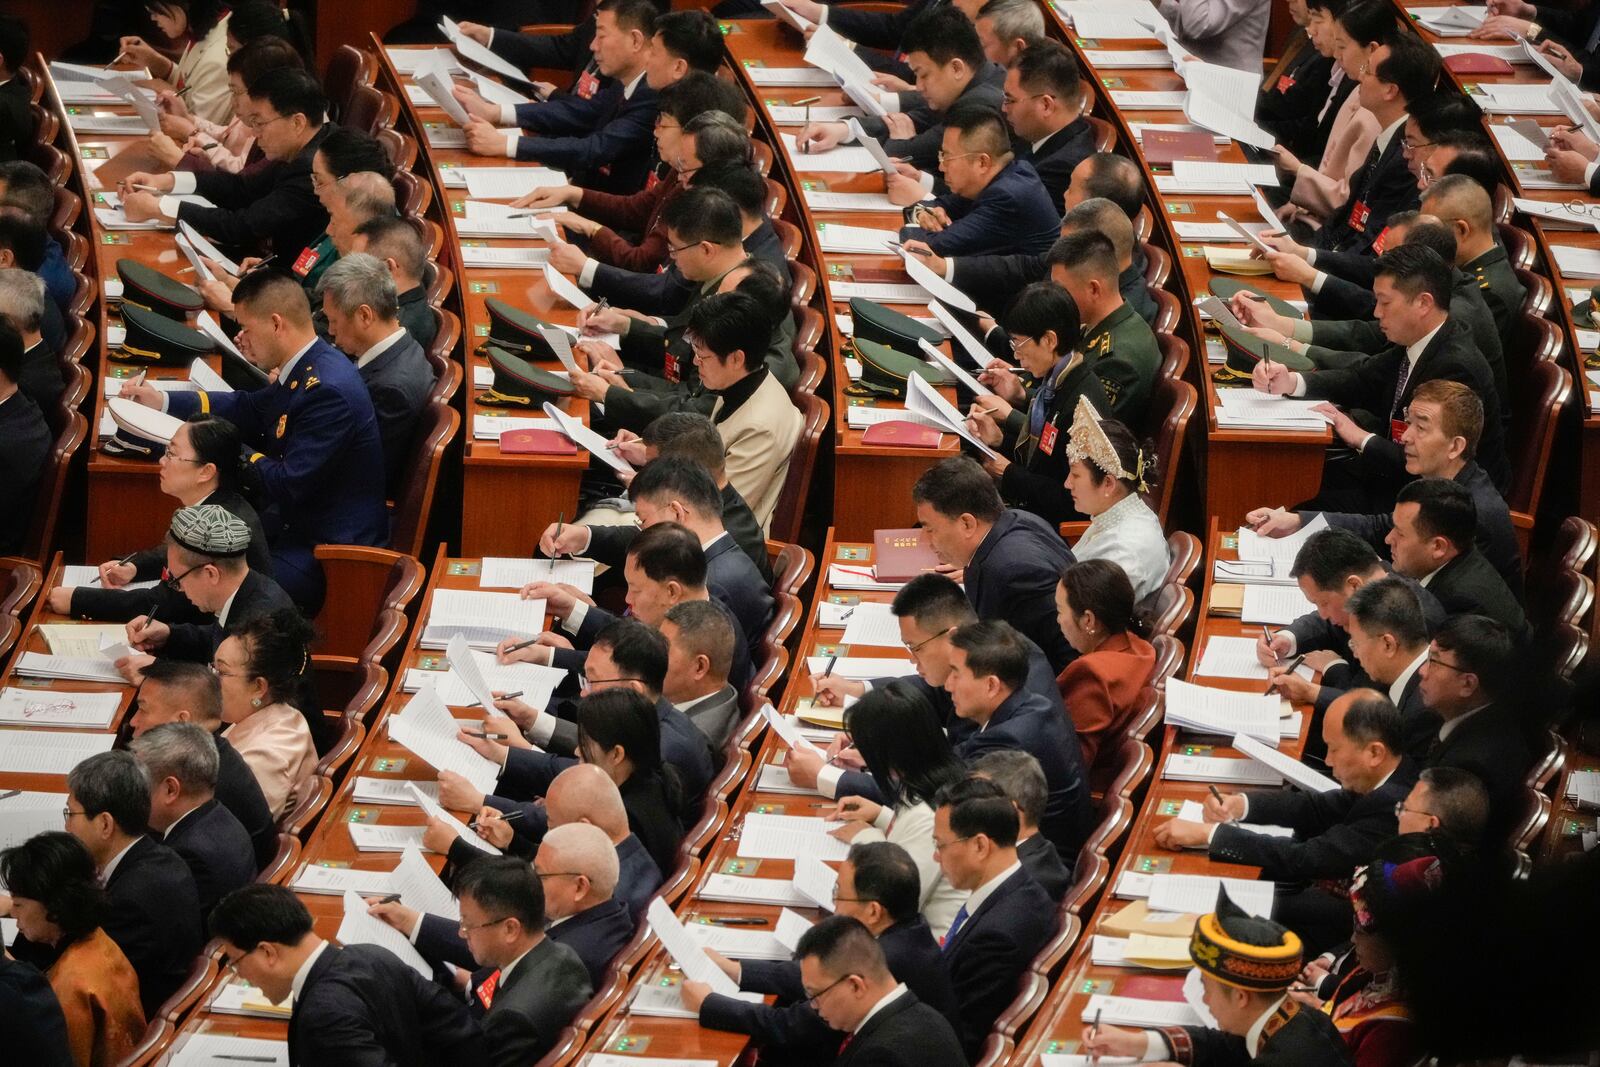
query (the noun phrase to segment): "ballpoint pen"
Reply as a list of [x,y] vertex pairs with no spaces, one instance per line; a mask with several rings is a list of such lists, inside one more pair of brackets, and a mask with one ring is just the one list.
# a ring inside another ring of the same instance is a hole
[[706,917],[701,920],[708,924],[722,926],[767,926],[767,920],[753,917]]
[[462,730],[466,735],[472,737],[485,740],[500,741],[507,740],[509,735],[498,733],[482,731],[466,730]]
[[[523,817],[523,810],[517,809],[512,811],[499,814],[496,818],[500,821],[507,822],[511,822]],[[475,817],[469,821],[468,826],[471,829],[477,829],[481,818]]]
[[[128,564],[136,553],[131,553],[116,562],[115,566],[122,566]],[[98,573],[88,584],[93,585],[101,582],[101,577]]]
[[391,893],[381,897],[377,904],[387,904],[399,902],[402,898],[402,894],[398,893]]
[[[1103,1011],[1102,1009],[1097,1008],[1094,1020],[1091,1025],[1090,1034],[1091,1039],[1097,1039]],[[1089,1055],[1089,1063],[1096,1066],[1099,1063],[1100,1055],[1097,1049],[1091,1051]]]
[[830,677],[838,656],[835,653],[829,660],[826,668],[822,675],[824,679]]
[[[1279,677],[1291,674],[1303,663],[1305,656],[1300,654],[1290,661],[1288,665]],[[1277,678],[1269,678],[1268,685],[1263,695],[1270,695],[1274,689],[1274,682]]]

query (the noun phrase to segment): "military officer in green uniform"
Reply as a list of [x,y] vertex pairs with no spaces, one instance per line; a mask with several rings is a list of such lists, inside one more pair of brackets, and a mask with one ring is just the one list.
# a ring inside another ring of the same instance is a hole
[[1149,325],[1123,300],[1118,283],[1119,272],[1113,243],[1100,232],[1088,231],[1064,236],[1053,245],[1047,257],[1052,280],[1072,296],[1086,325],[1079,348],[1101,382],[1110,408],[1107,416],[1135,428],[1148,426],[1148,408],[1162,359],[1155,336]]
[[1440,219],[1454,230],[1457,242],[1457,264],[1477,286],[1497,325],[1503,351],[1509,351],[1511,334],[1526,295],[1526,288],[1518,278],[1505,249],[1499,242],[1494,220],[1492,197],[1475,179],[1464,175],[1447,175],[1436,180],[1422,195],[1422,211]]
[[1197,1067],[1230,1067],[1253,1064],[1263,1067],[1347,1067],[1351,1062],[1344,1039],[1328,1016],[1287,996],[1302,967],[1302,944],[1296,935],[1270,919],[1251,916],[1233,902],[1224,888],[1219,889],[1216,911],[1198,918],[1188,951],[1201,976],[1203,1003],[1215,1018],[1218,1029],[1200,1026],[1172,1026],[1143,1031],[1107,1026],[1086,1026],[1082,1048],[1094,1055],[1130,1056],[1144,1060],[1164,1060]]

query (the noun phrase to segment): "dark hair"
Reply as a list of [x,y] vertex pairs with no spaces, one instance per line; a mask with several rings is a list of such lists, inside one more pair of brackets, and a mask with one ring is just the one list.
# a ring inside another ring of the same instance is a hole
[[1477,509],[1469,490],[1453,479],[1439,478],[1421,478],[1404,485],[1397,496],[1397,504],[1412,503],[1419,505],[1415,524],[1420,535],[1425,538],[1442,537],[1460,553],[1470,552],[1474,546],[1477,526]]
[[714,110],[703,112],[691,118],[683,127],[683,135],[694,138],[695,154],[703,167],[707,158],[723,161],[743,162],[749,164],[753,162],[753,150],[750,134],[743,122],[728,113]]
[[704,551],[697,536],[685,527],[675,522],[661,522],[642,529],[630,542],[626,555],[647,578],[656,582],[676,581],[689,588],[697,589],[706,585],[707,563]]
[[1098,152],[1088,157],[1089,166],[1082,178],[1085,198],[1105,198],[1116,204],[1131,219],[1137,216],[1143,206],[1145,189],[1142,173],[1137,163],[1125,156],[1110,152]]
[[1395,12],[1391,6],[1383,0],[1359,0],[1359,2],[1351,3],[1335,16],[1341,28],[1355,43],[1365,46],[1382,43],[1390,43],[1398,34]]
[[1077,347],[1081,334],[1082,323],[1078,306],[1069,292],[1049,281],[1040,281],[1027,286],[1015,299],[1005,313],[1004,328],[1009,333],[1026,337],[1035,341],[1042,339],[1045,333],[1053,331],[1056,336],[1055,349],[1058,357],[1065,356]]
[[216,25],[224,13],[223,5],[217,0],[147,0],[146,7],[181,10],[186,16],[188,23],[188,32],[197,41],[207,35]]
[[315,638],[315,630],[295,608],[282,608],[267,614],[254,616],[232,631],[246,651],[248,676],[266,680],[268,699],[274,703],[302,704],[300,691],[309,668],[310,645]]
[[1048,783],[1041,765],[1035,756],[1020,749],[991,749],[980,756],[972,765],[973,772],[995,782],[1020,811],[1024,824],[1036,827],[1046,812],[1048,801]]
[[[605,647],[609,649],[610,657],[622,675],[635,678],[652,694],[660,694],[667,670],[668,648],[666,640],[658,630],[632,618],[622,618],[605,626],[595,638],[591,648]],[[648,531],[641,531],[641,537]]]
[[1481,840],[1490,815],[1490,799],[1486,786],[1474,773],[1460,768],[1440,766],[1422,769],[1418,781],[1427,787],[1432,815],[1440,821],[1439,830],[1462,845],[1474,846]]
[[1002,114],[991,106],[973,102],[958,102],[950,107],[946,113],[943,124],[945,129],[955,129],[959,131],[964,150],[968,149],[988,154],[996,162],[1013,151],[1009,131]]
[[678,603],[668,610],[664,619],[677,627],[681,639],[691,655],[703,655],[707,657],[711,674],[716,678],[727,679],[731,670],[737,642],[735,624],[721,606],[711,601],[688,600]]
[[1108,284],[1114,283],[1120,274],[1115,247],[1110,238],[1098,231],[1078,231],[1057,238],[1046,254],[1047,265],[1051,267],[1060,266],[1075,274],[1084,274]]
[[48,237],[45,226],[19,206],[8,204],[0,207],[0,249],[8,249],[12,251],[17,267],[30,272],[37,272],[42,264],[46,253]]
[[720,516],[722,507],[721,493],[713,476],[702,464],[687,458],[662,456],[642,468],[629,486],[629,498],[635,500],[668,496],[678,499],[699,514],[711,518]]
[[658,457],[679,456],[696,462],[710,470],[714,476],[725,472],[725,451],[722,439],[713,422],[703,414],[685,411],[668,413],[658,416],[646,425],[641,435],[643,442],[656,450]]
[[226,66],[227,71],[237,75],[247,91],[266,71],[281,68],[303,68],[303,61],[300,55],[287,40],[279,37],[263,37],[245,45],[229,56]]
[[1048,93],[1064,105],[1074,102],[1081,90],[1082,73],[1073,53],[1062,44],[1052,38],[1033,42],[1009,63],[1010,68],[1017,71],[1020,85],[1031,92]]
[[736,351],[743,351],[745,370],[752,372],[764,365],[765,354],[770,344],[774,325],[760,301],[750,294],[736,291],[713,294],[700,301],[690,310],[685,329],[685,336],[691,336],[710,351],[719,361],[724,362]]
[[0,198],[0,207],[18,207],[42,226],[46,223],[53,213],[55,200],[54,184],[37,165],[27,160],[19,159],[0,163],[0,184],[4,184],[4,196]]
[[1331,527],[1312,534],[1297,553],[1290,570],[1291,578],[1308,577],[1316,589],[1333,592],[1350,576],[1367,574],[1381,561],[1370,544],[1352,531],[1339,527]]
[[619,27],[631,30],[638,30],[647,40],[653,33],[656,19],[660,13],[660,9],[650,0],[600,0],[595,11],[606,11],[612,13]]
[[983,834],[1001,848],[1015,847],[1020,829],[1020,818],[1012,802],[997,783],[985,778],[968,777],[951,783],[940,790],[934,801],[935,808],[949,808],[949,823],[952,830],[963,839]]
[[236,307],[250,305],[260,300],[270,312],[286,311],[288,316],[310,321],[310,303],[304,289],[297,279],[288,274],[269,269],[249,271],[241,277],[232,294],[232,302]]
[[238,428],[230,421],[213,415],[197,413],[187,420],[191,443],[201,464],[210,463],[216,467],[218,488],[224,490],[236,490],[242,478],[240,458],[242,441]]
[[168,657],[158,657],[141,669],[145,684],[152,682],[183,690],[186,694],[192,711],[208,725],[220,722],[222,718],[220,680],[205,664]]
[[400,271],[410,277],[423,278],[427,267],[427,251],[413,226],[398,216],[380,215],[358,225],[352,233],[367,238],[367,251],[381,259],[392,258]]
[[912,497],[915,504],[926,504],[939,514],[950,519],[958,518],[963,514],[970,514],[980,521],[992,523],[1000,518],[1005,509],[993,480],[973,458],[961,455],[944,459],[925,470],[913,486]]
[[686,61],[693,70],[714,73],[721,64],[723,53],[723,42],[721,30],[714,16],[704,9],[669,11],[655,18],[652,36],[661,36],[663,44],[671,54]]
[[854,867],[854,886],[857,899],[862,903],[877,902],[894,922],[914,918],[920,910],[920,872],[915,862],[901,845],[886,840],[852,845],[846,860]]
[[940,716],[920,691],[903,679],[895,679],[880,686],[875,685],[844,712],[844,723],[872,778],[890,805],[897,808],[931,800],[941,787],[964,776],[964,769],[944,732]]
[[13,385],[19,384],[20,380],[24,347],[22,336],[7,318],[0,316],[0,376]]
[[[741,155],[734,159],[719,159],[712,161],[700,156],[702,167],[693,177],[693,189],[716,189],[726,194],[745,216],[764,217],[768,191],[765,178]],[[706,144],[723,144],[728,142],[706,140]]]
[[358,172],[376,172],[388,179],[393,179],[394,166],[383,145],[368,133],[336,124],[322,139],[316,150],[323,158],[329,172],[338,180]]
[[1361,625],[1362,630],[1371,635],[1391,634],[1402,648],[1415,648],[1426,645],[1428,638],[1427,624],[1420,601],[1411,586],[1400,578],[1387,577],[1380,580],[1365,583],[1347,599],[1345,609],[1349,616]]
[[19,18],[7,15],[0,17],[0,61],[13,76],[26,63],[31,44],[31,34],[28,26]]
[[327,116],[328,100],[317,80],[306,70],[288,67],[281,67],[264,72],[248,87],[248,95],[252,100],[268,102],[279,116],[286,117],[297,113],[305,115],[309,126],[316,128],[323,124]]
[[1418,245],[1404,244],[1382,254],[1377,260],[1375,276],[1389,278],[1397,290],[1408,299],[1414,299],[1425,292],[1430,295],[1436,308],[1448,310],[1452,287],[1453,266],[1432,249]]
[[36,901],[44,907],[47,919],[61,930],[61,939],[55,947],[60,950],[94,931],[100,924],[106,900],[93,857],[79,840],[66,831],[46,831],[0,852],[0,879],[11,896]]
[[[1445,165],[1442,176],[1460,175],[1471,178],[1486,189],[1495,189],[1501,182],[1502,164],[1499,157],[1490,147],[1487,141],[1472,137],[1470,147],[1457,147],[1457,156]],[[1454,135],[1445,135],[1435,142],[1441,146],[1448,145]]]
[[668,781],[676,782],[675,776],[666,773],[669,769],[662,762],[659,722],[654,704],[649,698],[629,687],[615,687],[587,694],[577,706],[578,748],[581,753],[588,744],[603,752],[620,746],[633,766],[635,773],[647,777],[658,774]]
[[[1153,444],[1148,442],[1142,444],[1125,424],[1115,419],[1101,419],[1098,425],[1112,446],[1122,470],[1132,473],[1133,477],[1117,477],[1118,481],[1131,492],[1139,491],[1141,478],[1145,489],[1154,488],[1159,478],[1158,462]],[[1092,456],[1085,456],[1082,461],[1090,474],[1098,483],[1117,476],[1103,469]]]
[[1329,12],[1330,17],[1337,18],[1342,13],[1346,6],[1346,0],[1307,0],[1307,8]]
[[797,943],[794,954],[795,961],[814,957],[828,973],[857,974],[865,980],[879,980],[889,972],[883,949],[863,923],[852,917],[830,914],[804,932]]
[[1387,42],[1390,54],[1375,65],[1373,72],[1379,81],[1396,86],[1405,102],[1420,101],[1433,94],[1440,75],[1441,63],[1437,51],[1418,37],[1408,33],[1396,33]]
[[310,913],[293,891],[282,885],[253,883],[230,892],[212,910],[208,923],[211,937],[221,939],[248,952],[265,942],[293,947],[314,931]]
[[733,291],[754,297],[761,305],[774,328],[790,315],[790,285],[772,262],[750,256],[734,269],[746,272]]
[[1357,696],[1346,710],[1341,729],[1345,736],[1360,745],[1380,742],[1393,755],[1402,755],[1404,748],[1404,729],[1401,714],[1387,696],[1372,690],[1365,690],[1369,695]]
[[1435,136],[1450,131],[1469,129],[1481,135],[1480,110],[1466,95],[1451,91],[1442,91],[1418,99],[1408,107],[1410,117],[1417,125],[1419,131],[1429,141],[1435,140]]
[[984,68],[987,59],[975,27],[970,19],[953,5],[943,5],[925,11],[910,22],[902,36],[899,51],[906,55],[916,52],[924,52],[934,63],[943,66],[959,58],[975,75]]
[[737,246],[742,242],[743,221],[736,204],[729,195],[717,189],[690,186],[676,197],[662,209],[662,223],[686,243],[710,242],[723,247]]
[[966,624],[956,629],[951,636],[951,644],[965,653],[968,669],[975,675],[981,677],[995,677],[1010,690],[1019,690],[1027,679],[1029,654],[1026,640],[1007,622],[995,618]]
[[1514,645],[1504,625],[1484,615],[1454,615],[1444,623],[1433,636],[1433,642],[1440,650],[1454,654],[1459,671],[1477,676],[1479,688],[1492,698],[1502,695],[1513,664]]
[[526,932],[543,931],[545,924],[545,902],[541,879],[526,859],[510,856],[483,856],[473,860],[457,873],[453,890],[456,899],[470,897],[486,912],[500,919],[515,918]]
[[[1413,221],[1407,224],[1406,235],[1402,247],[1409,246],[1432,249],[1446,264],[1454,264],[1457,254],[1457,241],[1452,227],[1443,222],[1426,221],[1422,222]],[[1391,218],[1389,225],[1395,225],[1395,221]]]
[[[1428,919],[1438,906],[1438,898],[1455,876],[1461,856],[1453,835],[1430,831],[1394,836],[1378,844],[1370,857],[1365,877],[1357,880],[1351,889],[1352,903],[1365,915],[1364,932],[1380,937],[1392,947],[1398,935],[1407,935]],[[1395,869],[1414,862],[1424,871],[1412,868],[1401,874]]]
[[121,833],[136,836],[147,832],[151,804],[149,779],[141,766],[132,754],[122,749],[95,754],[77,764],[67,776],[67,788],[88,819],[108,812]]
[[977,620],[977,615],[961,586],[945,574],[924,573],[911,578],[895,595],[891,604],[891,614],[897,618],[909,617],[926,630],[959,626]]
[[282,40],[289,44],[291,29],[284,10],[275,0],[235,0],[230,7],[231,12],[227,32],[245,47],[263,41]]
[[[661,111],[676,119],[680,126],[686,126],[697,115],[710,111],[723,111],[743,123],[748,112],[743,94],[734,86],[706,70],[695,69],[688,72],[682,78],[661,90],[659,94]],[[686,11],[669,13],[668,18],[692,13]]]
[[1059,581],[1066,594],[1067,601],[1075,613],[1091,612],[1110,635],[1125,633],[1133,622],[1135,598],[1130,580],[1120,565],[1108,559],[1092,559],[1077,562],[1066,567],[1061,573]]

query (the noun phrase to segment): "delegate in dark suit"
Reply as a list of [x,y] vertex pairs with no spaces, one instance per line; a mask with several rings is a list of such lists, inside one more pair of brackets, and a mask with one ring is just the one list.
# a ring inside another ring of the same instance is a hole
[[[684,836],[684,828],[678,811],[671,801],[666,783],[662,776],[636,773],[619,786],[630,828],[639,839],[662,875],[669,874],[677,868],[677,852]],[[504,770],[497,788],[501,793],[485,797],[485,804],[502,811],[519,810],[524,814],[517,832],[521,836],[542,837],[548,822],[543,804],[523,803],[522,798],[542,797],[555,776],[575,762],[539,753],[545,758],[534,762],[508,782]]]
[[[920,239],[939,256],[977,255],[1017,251],[1045,253],[1057,238],[1060,227],[1060,214],[1030,162],[1013,159],[972,199],[949,191],[933,199],[931,207],[944,210],[951,223],[936,233],[910,223],[902,228],[902,240]],[[915,207],[905,210],[908,223],[915,219]]]
[[[908,159],[918,170],[935,175],[940,173],[938,158],[943,136],[944,111],[935,110],[924,102],[904,112],[912,121],[916,132],[909,138],[889,138],[886,121],[871,114],[859,120],[862,128],[867,135],[879,141],[890,156]],[[994,63],[987,63],[969,82],[950,107],[955,108],[965,104],[978,104],[996,112],[1002,106],[1004,70]],[[839,7],[834,9],[835,13],[845,10]]]
[[1548,40],[1564,44],[1574,60],[1581,64],[1582,70],[1577,80],[1581,88],[1591,90],[1600,87],[1600,9],[1589,7],[1575,9],[1548,5],[1534,5],[1535,13],[1533,20],[1540,28],[1534,39],[1538,44]]
[[1072,883],[1072,872],[1063,862],[1055,845],[1041,833],[1037,833],[1018,843],[1017,852],[1024,869],[1028,872],[1053,901],[1059,903]]
[[[1366,862],[1376,846],[1396,834],[1395,804],[1405,799],[1419,771],[1408,758],[1403,758],[1388,779],[1371,793],[1358,794],[1344,788],[1313,794],[1294,789],[1249,792],[1246,823],[1219,823],[1208,847],[1211,860],[1260,866],[1263,879],[1286,882],[1347,878],[1355,867]],[[1247,823],[1289,826],[1295,832],[1291,839],[1252,832]]]
[[[542,68],[572,70],[575,80],[587,68],[592,66],[592,53],[590,47],[595,31],[595,16],[591,13],[568,32],[561,34],[525,34],[512,29],[498,27],[493,30],[489,47],[493,52],[526,71]],[[567,94],[575,90],[561,90]]]
[[171,626],[168,640],[161,650],[162,656],[209,664],[214,653],[228,634],[237,630],[250,620],[283,609],[294,609],[294,601],[273,579],[249,570],[229,606],[226,626],[215,616],[209,616],[210,621],[203,623],[180,623]]
[[730,684],[725,684],[720,690],[691,705],[678,705],[679,709],[704,736],[711,746],[715,757],[726,743],[740,714],[740,693]]
[[[1294,620],[1287,629],[1295,639],[1297,653],[1328,649],[1345,662],[1332,665],[1323,672],[1321,683],[1322,693],[1315,702],[1317,714],[1323,713],[1335,697],[1345,690],[1373,685],[1360,669],[1350,648],[1348,631],[1342,626],[1335,625],[1316,612],[1310,612]],[[1392,566],[1384,562],[1384,577],[1395,578],[1405,583],[1418,598],[1429,632],[1433,632],[1445,622],[1447,615],[1437,598],[1417,581],[1393,571]]]
[[1202,1067],[1349,1067],[1351,1061],[1344,1038],[1325,1014],[1287,999],[1263,1028],[1261,1042],[1254,1057],[1250,1056],[1242,1036],[1204,1027],[1163,1027],[1158,1030],[1171,1050],[1173,1062]]
[[29,105],[31,101],[28,85],[19,77],[14,75],[0,86],[0,162],[8,162],[21,158],[25,148],[32,143],[34,136],[34,124]]
[[372,402],[357,370],[344,354],[318,339],[277,382],[255,390],[213,394],[202,392],[169,394],[168,412],[183,420],[199,410],[225,418],[237,425],[247,446],[255,450],[248,469],[259,482],[277,579],[296,599],[305,600],[306,575],[318,574],[312,550],[319,544],[387,545],[388,519],[382,484],[371,474],[383,468],[382,448]]
[[391,499],[398,499],[409,470],[421,415],[435,382],[435,374],[420,344],[403,330],[398,339],[369,362],[358,362],[357,369],[372,401],[384,460],[386,494]]
[[590,98],[574,94],[516,107],[516,125],[538,135],[518,137],[515,158],[539,162],[566,172],[571,183],[608,192],[630,193],[644,185],[652,159],[653,127],[659,104],[657,94],[645,82],[642,72],[630,86],[611,79]]
[[313,963],[294,1006],[288,1029],[290,1067],[428,1067],[441,1063],[477,1065],[489,1062],[483,1033],[460,1000],[381,947],[363,944],[339,947],[329,943]]
[[1404,346],[1392,344],[1379,353],[1365,357],[1347,367],[1318,370],[1305,374],[1306,397],[1334,401],[1374,433],[1361,452],[1363,470],[1392,481],[1404,478],[1404,454],[1398,442],[1391,435],[1391,422],[1402,417],[1417,386],[1426,381],[1440,379],[1459,381],[1475,391],[1484,402],[1485,414],[1483,431],[1478,450],[1478,460],[1497,486],[1509,484],[1510,470],[1492,374],[1484,359],[1451,318],[1445,320],[1408,372],[1403,390],[1396,397],[1396,385],[1407,358]]
[[1449,614],[1478,614],[1494,619],[1506,627],[1514,643],[1520,643],[1528,636],[1527,619],[1522,607],[1493,566],[1475,545],[1470,551],[1457,556],[1434,573],[1427,586]]
[[719,598],[733,613],[750,648],[757,648],[772,619],[775,608],[769,579],[765,579],[729,533],[714,540],[705,550],[708,584],[719,586],[724,595]]
[[973,731],[954,746],[956,755],[969,765],[988,751],[1008,749],[1027,752],[1037,757],[1045,776],[1048,792],[1046,808],[1038,829],[1068,855],[1076,855],[1093,823],[1080,746],[1069,717],[1062,713],[1059,699],[1048,700],[1019,690],[1011,694],[993,713],[984,729]]
[[208,915],[215,904],[228,893],[253,881],[257,872],[253,844],[241,823],[229,810],[213,797],[168,828],[163,842],[183,859],[193,876],[202,917]]
[[[564,1029],[584,1006],[593,992],[588,973],[573,950],[546,936],[518,961],[507,976],[502,970],[491,991],[489,1009],[480,1016],[491,1067],[525,1067],[536,1062],[548,1052]],[[492,972],[485,969],[474,974],[470,1002],[476,1018],[482,1009],[482,997],[477,993]]]
[[15,1062],[40,1067],[76,1067],[68,1041],[65,1020],[58,998],[42,972],[32,964],[0,955],[0,1042]]
[[[590,295],[609,299],[613,305],[652,315],[669,316],[678,313],[693,296],[694,283],[685,278],[674,263],[669,262],[663,270],[637,272],[602,263],[597,266],[592,284],[585,286]],[[749,256],[773,267],[788,287],[793,282],[782,241],[769,221],[764,219],[742,239],[742,245]],[[799,375],[797,370],[791,375],[784,371],[778,371],[787,388]]]
[[[626,904],[614,898],[566,918],[549,922],[546,931],[547,937],[571,951],[586,969],[591,984],[598,987],[612,959],[633,938],[635,926]],[[431,962],[444,962],[467,968],[476,966],[465,939],[460,935],[458,922],[438,915],[424,914],[415,941],[418,951]]]
[[1061,572],[1075,560],[1056,528],[1029,512],[1007,508],[995,522],[966,565],[964,579],[966,595],[980,619],[1004,619],[1041,648],[1057,673],[1074,656],[1056,621],[1054,593]]
[[915,994],[908,989],[890,1003],[878,1009],[841,1049],[835,1062],[835,1067],[961,1067],[967,1060],[961,1043],[951,1025],[948,1016],[919,1001]]
[[1086,117],[1080,116],[1044,140],[1037,148],[1024,144],[1018,146],[1019,158],[1030,161],[1044,186],[1053,208],[1059,216],[1065,193],[1070,185],[1071,175],[1076,166],[1095,152],[1097,135]]
[[217,206],[203,207],[188,201],[180,201],[177,218],[220,244],[238,247],[258,247],[269,240],[278,254],[292,254],[315,243],[318,236],[327,229],[328,216],[312,189],[311,160],[334,124],[325,123],[293,159],[235,173],[216,170],[195,174],[195,192]]
[[1504,830],[1521,809],[1525,792],[1525,779],[1534,761],[1523,729],[1512,710],[1498,705],[1490,705],[1455,720],[1436,735],[1423,762],[1425,768],[1448,767],[1470,772],[1481,780],[1491,796],[1491,829]]
[[52,410],[65,390],[65,385],[57,352],[42,336],[40,341],[26,348],[23,353],[18,384],[21,390],[32,398],[43,413]]
[[[760,526],[743,497],[731,482],[721,487],[723,526],[738,546],[755,565],[764,582],[769,584],[772,578],[770,561]],[[590,543],[583,555],[611,567],[620,568],[639,527],[629,524],[592,526]]]
[[662,883],[663,875],[637,835],[631,833],[615,846],[619,862],[619,877],[614,897],[625,902],[635,923],[642,921],[650,900]]
[[[433,344],[437,334],[438,322],[427,300],[427,289],[420,284],[398,294],[398,321],[425,351]],[[432,264],[427,264],[426,269],[431,272],[435,269]]]
[[955,1021],[961,1044],[970,1060],[975,1060],[999,1014],[1014,999],[1019,979],[1041,947],[1055,932],[1056,910],[1045,891],[1021,868],[1007,877],[945,941],[942,956],[957,1003]]
[[1329,79],[1334,61],[1313,48],[1303,29],[1296,31],[1284,45],[1278,66],[1259,90],[1255,110],[1256,123],[1274,135],[1278,142],[1300,158],[1319,159],[1326,142],[1326,133],[1321,131],[1318,117],[1329,94]]
[[0,554],[16,554],[21,550],[33,516],[41,474],[53,444],[53,438],[39,409],[32,399],[19,391],[0,403],[0,499],[7,503],[0,511]]
[[1402,138],[1397,130],[1381,151],[1375,142],[1365,164],[1350,178],[1350,193],[1346,202],[1330,216],[1314,238],[1314,246],[1319,250],[1370,254],[1373,243],[1386,226],[1388,218],[1397,212],[1415,209],[1418,203],[1417,183],[1402,155]]

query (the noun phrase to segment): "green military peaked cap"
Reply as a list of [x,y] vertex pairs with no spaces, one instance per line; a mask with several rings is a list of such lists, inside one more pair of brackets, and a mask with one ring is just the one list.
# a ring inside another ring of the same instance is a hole
[[122,303],[154,311],[168,318],[182,322],[190,315],[204,309],[204,301],[198,291],[138,261],[125,258],[116,261],[116,268],[123,287]]
[[904,352],[917,352],[917,341],[923,339],[934,345],[940,345],[945,339],[943,334],[901,313],[869,300],[857,297],[851,299],[849,305],[853,323],[854,338],[867,340]]
[[207,335],[161,314],[136,304],[124,303],[122,310],[125,337],[119,351],[112,353],[112,358],[122,361],[169,367],[188,367],[195,358],[214,352],[214,343]]
[[858,335],[853,342],[854,350],[862,366],[863,373],[860,382],[846,390],[857,395],[867,394],[904,400],[908,394],[910,376],[915,374],[936,385],[947,381],[943,370],[924,361],[870,340],[863,339]]
[[520,356],[491,344],[487,356],[494,373],[492,386],[487,392],[477,397],[478,402],[491,405],[537,407],[549,398],[571,396],[575,392],[571,383],[567,378],[535,367]]
[[525,359],[555,360],[558,356],[540,332],[540,328],[552,328],[550,324],[529,313],[496,298],[488,298],[485,303],[490,319],[490,331],[487,339],[479,348],[480,353],[487,354],[491,347],[497,347],[507,352],[521,355]]

